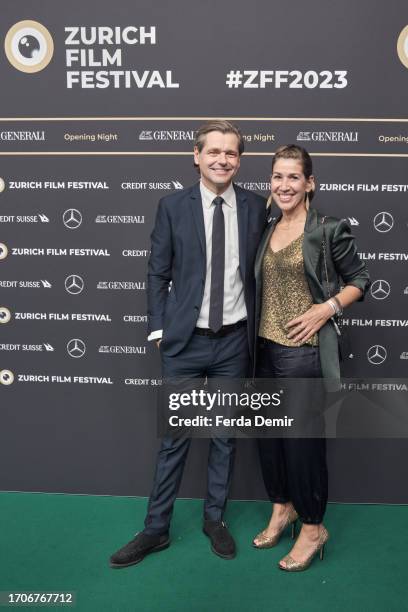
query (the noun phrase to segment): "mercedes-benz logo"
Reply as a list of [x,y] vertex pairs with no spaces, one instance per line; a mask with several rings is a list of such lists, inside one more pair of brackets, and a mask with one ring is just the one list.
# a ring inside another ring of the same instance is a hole
[[0,384],[7,385],[8,385],[12,384],[14,380],[14,373],[9,370],[0,370]]
[[373,282],[370,289],[371,294],[374,299],[381,300],[385,299],[389,296],[391,288],[389,283],[385,280],[380,279]]
[[390,213],[386,212],[380,212],[375,215],[373,223],[375,228],[378,232],[384,233],[390,231],[394,225],[394,221],[393,217]]
[[86,346],[84,342],[80,339],[76,338],[70,340],[67,344],[67,351],[69,355],[70,356],[74,358],[79,358],[83,357],[86,351]]
[[66,227],[70,229],[76,229],[81,225],[82,221],[82,214],[76,209],[72,208],[66,210],[63,214],[63,222]]
[[79,294],[83,291],[84,287],[84,280],[79,276],[74,274],[68,276],[65,280],[65,288],[67,292],[73,295]]
[[11,313],[9,309],[5,307],[0,307],[0,324],[4,324],[9,322],[11,318]]
[[369,362],[374,365],[380,365],[386,360],[387,356],[387,351],[383,346],[379,345],[373,345],[368,349],[367,353],[367,357]]

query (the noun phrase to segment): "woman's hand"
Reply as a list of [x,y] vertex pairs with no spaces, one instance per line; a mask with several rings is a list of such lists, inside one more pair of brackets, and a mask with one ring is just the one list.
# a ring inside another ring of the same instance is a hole
[[314,304],[302,315],[289,321],[286,326],[289,332],[287,337],[297,343],[303,344],[308,340],[330,319],[333,314],[333,310],[327,302],[322,304]]

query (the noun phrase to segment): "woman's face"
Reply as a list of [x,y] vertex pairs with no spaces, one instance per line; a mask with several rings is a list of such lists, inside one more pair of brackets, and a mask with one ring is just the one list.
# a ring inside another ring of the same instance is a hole
[[304,175],[302,165],[300,161],[293,159],[284,159],[282,158],[277,160],[274,166],[271,178],[271,191],[273,199],[277,206],[284,212],[291,212],[298,206],[305,202],[305,194],[314,188],[314,178],[311,176],[308,180]]

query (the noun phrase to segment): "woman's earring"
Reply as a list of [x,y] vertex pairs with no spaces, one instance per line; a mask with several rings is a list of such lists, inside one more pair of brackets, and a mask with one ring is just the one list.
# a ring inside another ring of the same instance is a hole
[[305,204],[306,210],[309,210],[310,204],[309,197],[309,193],[307,192],[305,192]]

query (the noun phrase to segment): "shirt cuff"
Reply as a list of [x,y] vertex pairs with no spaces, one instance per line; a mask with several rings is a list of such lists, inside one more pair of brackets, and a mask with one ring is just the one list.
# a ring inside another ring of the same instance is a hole
[[147,339],[149,341],[161,339],[163,335],[163,330],[157,330],[152,332],[151,332]]

